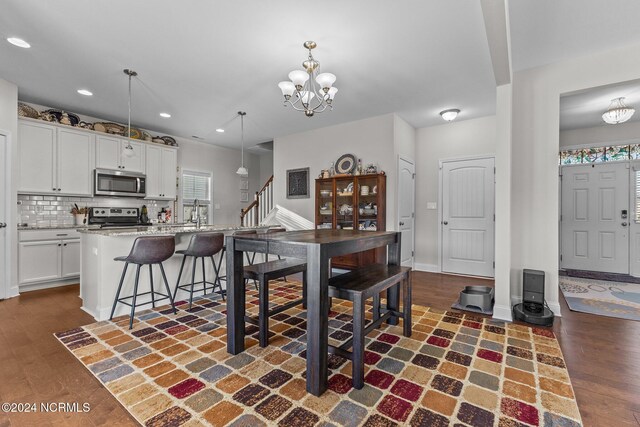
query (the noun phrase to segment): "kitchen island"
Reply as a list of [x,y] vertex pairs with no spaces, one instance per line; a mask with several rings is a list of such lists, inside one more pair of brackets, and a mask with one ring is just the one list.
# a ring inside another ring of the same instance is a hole
[[[220,232],[228,235],[238,230],[247,229],[265,230],[269,227],[244,227],[221,225],[205,225],[198,227],[191,225],[159,225],[153,226],[92,229],[78,229],[81,236],[81,261],[80,288],[81,308],[99,321],[108,320],[124,265],[124,262],[114,261],[115,257],[128,255],[136,238],[140,236],[157,235],[174,235],[176,242],[176,250],[185,249],[194,233],[209,232]],[[170,289],[174,291],[182,259],[182,255],[175,255],[163,263]],[[136,269],[130,268],[125,276],[121,296],[132,295]],[[139,292],[149,291],[149,268],[142,268],[140,272]],[[153,276],[155,288],[164,292],[164,286],[159,268],[156,264],[153,268]],[[216,276],[211,262],[205,262],[207,281],[212,282]],[[191,282],[191,258],[185,266],[185,271],[190,273],[182,275],[181,284]],[[130,307],[119,303],[114,316],[130,314]],[[188,297],[188,293],[180,289],[175,299],[179,300]],[[202,280],[201,264],[196,268],[196,282]],[[137,307],[136,312],[152,308],[151,303]],[[150,301],[150,295],[145,295],[138,299],[139,303]],[[168,300],[161,300],[158,305],[169,304]],[[220,274],[224,275],[225,265],[223,261]],[[221,253],[214,258],[218,264]],[[202,286],[196,284],[196,289]]]

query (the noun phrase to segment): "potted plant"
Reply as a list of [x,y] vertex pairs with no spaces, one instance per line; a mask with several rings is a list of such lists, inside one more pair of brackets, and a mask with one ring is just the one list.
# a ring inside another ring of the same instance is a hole
[[87,220],[88,209],[87,207],[79,208],[77,204],[74,204],[71,210],[71,214],[75,216],[74,217],[75,225],[82,225],[86,224]]

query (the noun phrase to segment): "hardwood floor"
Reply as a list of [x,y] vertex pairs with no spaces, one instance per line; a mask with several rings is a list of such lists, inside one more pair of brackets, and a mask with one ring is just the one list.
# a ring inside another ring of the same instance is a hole
[[[92,406],[89,413],[8,414],[0,413],[0,427],[13,426],[85,426],[89,425],[132,426],[137,424],[101,384],[53,337],[52,333],[94,322],[91,316],[81,311],[77,285],[60,288],[30,292],[9,300],[0,301],[0,401],[5,402],[87,402]],[[562,347],[585,426],[609,427],[616,426],[640,426],[640,322],[629,321],[571,312],[561,297],[563,317],[555,322],[554,328]],[[468,284],[492,285],[492,281],[430,273],[415,272],[414,276],[413,303],[446,309],[455,301],[461,289]]]

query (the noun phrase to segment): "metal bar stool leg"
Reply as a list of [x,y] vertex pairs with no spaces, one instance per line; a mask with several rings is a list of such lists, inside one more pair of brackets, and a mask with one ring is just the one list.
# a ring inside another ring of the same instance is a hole
[[186,259],[186,255],[184,255],[183,258],[179,272],[178,278],[177,280],[175,289],[173,295],[173,301],[175,301],[180,284],[180,282],[181,274],[182,274]]
[[203,256],[201,259],[203,279],[203,285],[204,291],[203,295],[206,295],[207,293],[207,286],[205,268],[205,261]]
[[266,347],[268,343],[269,315],[268,281],[266,280],[264,275],[260,275],[259,286],[259,341],[260,347]]
[[162,263],[161,263],[159,264],[162,275],[166,290],[170,300],[171,306],[175,315],[177,312],[175,307],[174,300],[171,296],[171,292]]
[[406,337],[410,337],[412,332],[412,317],[411,309],[412,311],[411,288],[411,277],[410,273],[404,277],[403,282],[403,335]]
[[129,329],[132,329],[132,327],[134,316],[135,311],[136,303],[138,288],[139,278],[141,265],[137,265],[135,281],[131,308],[130,320],[129,325]]
[[194,291],[195,277],[197,261],[197,257],[193,257],[192,278],[192,280],[190,290],[189,306],[189,310],[191,310],[192,306],[193,296]]
[[364,385],[364,331],[365,323],[364,310],[365,310],[363,297],[359,296],[353,301],[353,342],[352,347],[353,387],[357,389],[362,389]]
[[226,292],[222,289],[221,282],[219,275],[219,271],[218,267],[217,267],[213,256],[211,256],[211,259],[215,275],[214,285],[213,290],[215,294],[215,290],[216,286],[218,287],[222,300],[225,301],[225,295],[223,294]]
[[126,273],[129,263],[125,263],[121,277],[117,291],[113,305],[109,320],[111,320],[113,317],[119,297],[125,277]]
[[150,282],[151,293],[152,303],[152,307],[154,308],[156,307],[155,300],[154,286],[153,279],[152,264],[149,264],[149,272],[150,278],[149,276]]

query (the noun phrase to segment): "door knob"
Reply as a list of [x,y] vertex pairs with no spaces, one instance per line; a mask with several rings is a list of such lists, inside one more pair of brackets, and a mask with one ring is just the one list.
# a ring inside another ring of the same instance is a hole
[[628,225],[627,222],[623,222],[620,224],[624,227],[626,227]]
[[448,221],[443,221],[443,225],[448,225]]
[[399,225],[402,226],[404,225],[404,222],[399,222]]
[[0,228],[4,228],[8,225],[6,223],[0,223]]

